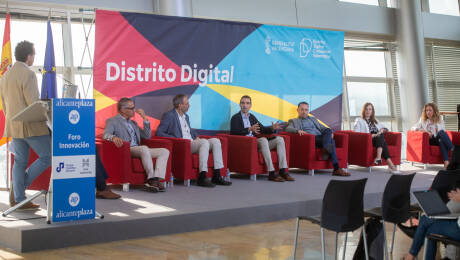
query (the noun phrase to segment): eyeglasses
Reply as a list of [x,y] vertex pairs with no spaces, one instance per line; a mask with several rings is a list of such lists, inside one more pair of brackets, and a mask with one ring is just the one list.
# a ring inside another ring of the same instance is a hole
[[133,110],[135,109],[134,105],[133,107],[124,107],[124,109]]

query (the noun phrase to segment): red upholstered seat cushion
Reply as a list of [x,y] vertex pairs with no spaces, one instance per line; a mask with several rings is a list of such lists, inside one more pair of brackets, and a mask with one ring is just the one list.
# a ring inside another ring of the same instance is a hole
[[[196,154],[192,154],[192,168],[198,169],[199,167],[199,156],[196,152]],[[212,155],[212,153],[210,153],[208,157],[208,167],[214,167],[214,161]]]

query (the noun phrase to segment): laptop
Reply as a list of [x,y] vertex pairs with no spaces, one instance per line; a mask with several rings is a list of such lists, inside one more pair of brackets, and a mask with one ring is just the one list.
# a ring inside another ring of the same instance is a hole
[[451,213],[442,199],[436,190],[429,190],[427,191],[417,191],[413,192],[413,196],[414,195],[418,203],[424,212],[429,218],[438,219],[457,219],[460,215],[460,213]]

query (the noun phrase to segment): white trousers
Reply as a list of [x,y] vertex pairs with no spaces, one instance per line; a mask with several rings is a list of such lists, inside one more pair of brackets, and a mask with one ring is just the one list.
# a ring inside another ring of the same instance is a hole
[[270,150],[275,148],[276,147],[278,158],[279,164],[279,168],[287,168],[286,152],[285,147],[285,143],[283,138],[277,135],[275,139],[269,140],[265,137],[258,138],[257,140],[258,146],[258,150],[262,153],[264,160],[265,164],[266,164],[268,171],[273,171],[275,170],[273,164],[271,156]]
[[[165,178],[166,172],[167,162],[170,154],[168,149],[162,148],[150,148],[144,145],[134,146],[130,147],[131,156],[133,157],[140,158],[142,162],[145,171],[146,171],[148,179],[156,177],[163,179]],[[156,164],[154,169],[152,158],[156,158]]]
[[199,170],[200,172],[204,171],[208,172],[208,160],[209,152],[212,151],[214,163],[214,169],[219,169],[223,168],[222,150],[220,141],[218,138],[204,139],[197,138],[191,142],[191,150],[192,154],[197,153],[199,154]]

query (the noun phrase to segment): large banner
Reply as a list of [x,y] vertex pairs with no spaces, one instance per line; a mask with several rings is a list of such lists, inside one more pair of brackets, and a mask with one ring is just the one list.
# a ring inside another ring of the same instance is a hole
[[239,100],[242,95],[252,96],[252,112],[264,125],[277,121],[286,121],[297,116],[297,104],[302,101],[310,103],[310,112],[334,129],[341,129],[343,52],[344,32],[258,24],[189,18],[184,18],[97,10],[96,15],[96,32],[94,74],[94,97],[96,98],[97,126],[102,127],[106,118],[116,113],[116,101],[123,97],[131,97],[135,100],[136,106],[144,109],[155,130],[163,113],[173,108],[172,97],[180,92],[189,96],[191,126],[198,129],[215,131],[228,130],[231,116],[239,111]]

